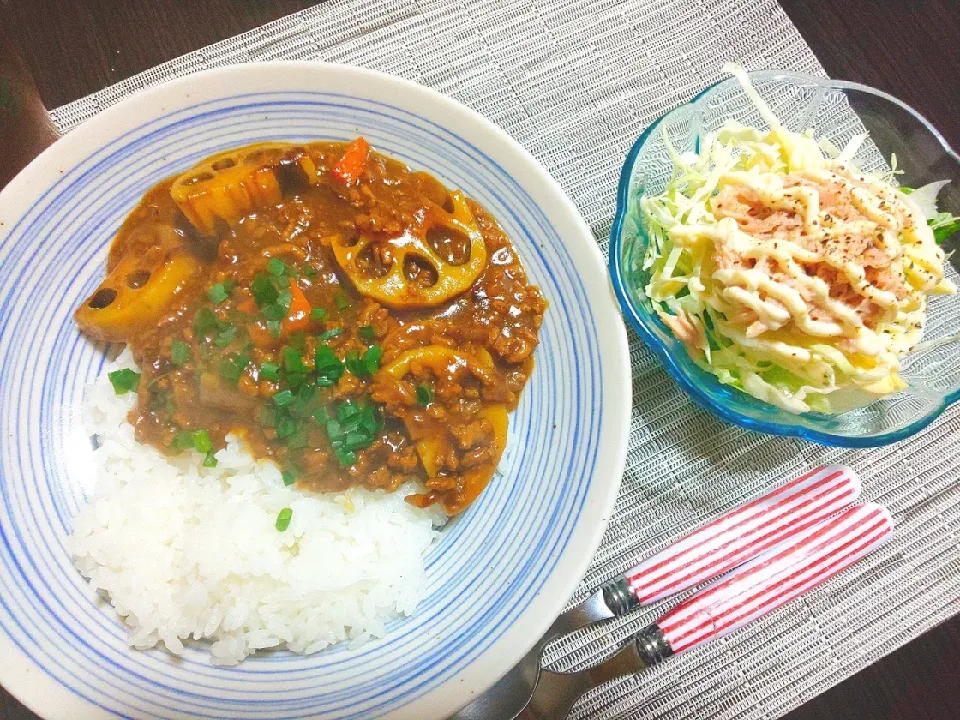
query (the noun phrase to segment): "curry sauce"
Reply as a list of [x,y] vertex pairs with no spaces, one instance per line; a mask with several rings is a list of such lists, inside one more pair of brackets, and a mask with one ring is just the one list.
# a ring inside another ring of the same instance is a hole
[[80,328],[94,339],[128,343],[141,369],[137,403],[131,415],[138,439],[171,454],[198,449],[212,466],[229,433],[240,436],[253,456],[277,461],[287,482],[322,491],[358,486],[392,491],[408,480],[418,480],[425,490],[409,499],[419,505],[440,504],[453,515],[474,501],[492,477],[506,442],[508,412],[515,408],[533,366],[533,354],[547,301],[528,281],[514,248],[494,219],[479,205],[433,178],[377,153],[361,138],[352,143],[264,143],[221,153],[152,188],[122,226],[110,249],[106,280],[75,313]]

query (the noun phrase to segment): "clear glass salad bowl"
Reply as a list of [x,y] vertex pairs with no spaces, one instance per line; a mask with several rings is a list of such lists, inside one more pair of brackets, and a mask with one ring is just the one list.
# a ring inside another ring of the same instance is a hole
[[[641,265],[649,242],[641,225],[638,200],[645,194],[660,194],[670,177],[673,165],[664,142],[664,130],[677,152],[698,151],[701,138],[729,118],[762,130],[768,127],[735,78],[726,79],[706,89],[687,104],[675,109],[650,126],[631,148],[621,173],[610,246],[610,269],[614,289],[628,323],[661,359],[667,371],[696,402],[731,423],[764,433],[801,437],[827,445],[850,447],[878,446],[901,440],[921,430],[960,397],[960,340],[914,351],[904,359],[901,375],[909,388],[842,413],[793,413],[763,402],[720,382],[691,359],[685,347],[659,319],[643,290],[650,278]],[[950,180],[939,194],[938,209],[960,215],[960,157],[919,113],[890,95],[859,84],[775,71],[749,72],[752,83],[787,129],[800,132],[812,127],[816,136],[842,149],[853,135],[869,132],[869,140],[862,144],[853,161],[867,172],[888,171],[892,156],[896,158],[897,182],[913,189],[934,181]],[[960,295],[930,297],[924,341],[946,338],[960,332]],[[960,244],[959,233],[942,244],[948,254]],[[954,256],[946,274],[956,282],[959,257]]]

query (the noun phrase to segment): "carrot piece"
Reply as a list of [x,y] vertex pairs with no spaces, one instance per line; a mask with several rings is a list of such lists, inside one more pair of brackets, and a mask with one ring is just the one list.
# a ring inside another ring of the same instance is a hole
[[332,174],[347,186],[352,186],[358,182],[366,166],[371,148],[368,142],[363,137],[359,137],[349,145],[341,158],[332,169]]
[[[266,323],[262,320],[252,323],[248,328],[249,335],[255,346],[262,349],[269,349],[277,347],[282,341],[282,339],[299,330],[309,328],[311,307],[301,288],[297,284],[293,278],[289,278],[289,284],[291,295],[291,300],[287,317],[281,321],[279,336],[274,336],[268,331]],[[238,308],[245,312],[256,312],[256,306],[253,300],[249,299],[240,304]]]
[[281,334],[285,336],[300,329],[306,329],[310,323],[310,317],[311,307],[303,292],[292,277],[289,281],[291,293],[291,301],[287,318],[284,319],[281,325]]

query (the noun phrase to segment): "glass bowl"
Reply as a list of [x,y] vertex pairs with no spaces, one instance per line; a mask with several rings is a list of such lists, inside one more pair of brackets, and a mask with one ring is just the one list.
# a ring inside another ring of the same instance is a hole
[[[801,437],[827,445],[849,447],[877,446],[901,440],[921,430],[960,397],[960,341],[907,355],[901,373],[909,388],[859,408],[836,414],[809,413],[793,414],[726,385],[694,363],[685,347],[659,319],[642,290],[650,278],[641,263],[649,242],[639,221],[638,199],[645,194],[661,194],[673,168],[663,140],[664,128],[677,151],[697,151],[702,136],[719,127],[728,118],[762,129],[768,127],[733,77],[707,88],[691,101],[665,115],[647,129],[631,148],[621,173],[617,198],[617,211],[611,235],[609,265],[614,289],[628,323],[661,359],[667,371],[696,402],[731,423],[768,434]],[[952,181],[940,193],[938,209],[960,215],[960,159],[944,139],[919,113],[890,95],[859,84],[775,71],[750,72],[752,83],[787,128],[801,132],[812,127],[817,138],[825,138],[841,149],[854,134],[869,132],[871,140],[863,144],[853,161],[866,171],[888,170],[890,158],[895,155],[900,184],[915,188],[936,180]],[[960,295],[931,297],[924,340],[948,337],[960,331]],[[960,233],[943,244],[948,254],[960,244]],[[956,282],[958,257],[954,257],[946,274]]]

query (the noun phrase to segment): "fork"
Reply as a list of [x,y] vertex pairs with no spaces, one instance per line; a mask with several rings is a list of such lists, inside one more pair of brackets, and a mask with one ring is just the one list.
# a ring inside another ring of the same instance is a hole
[[851,468],[831,464],[818,468],[758,498],[682,538],[604,585],[585,600],[562,613],[533,647],[501,680],[453,716],[450,720],[489,720],[495,717],[512,717],[521,711],[529,701],[540,675],[540,660],[544,647],[553,637],[571,632],[595,622],[620,616],[643,604],[654,603],[721,575],[778,544],[797,536],[852,502],[858,497],[861,487],[859,479]]
[[490,716],[520,720],[560,720],[566,717],[577,699],[586,691],[621,676],[639,673],[675,654],[703,646],[714,639],[725,636],[764,616],[836,575],[885,542],[892,534],[892,520],[887,510],[875,504],[869,503],[859,507],[850,508],[788,540],[732,572],[729,576],[694,595],[630,638],[615,655],[595,666],[579,672],[563,673],[544,670],[527,706],[516,714]]

